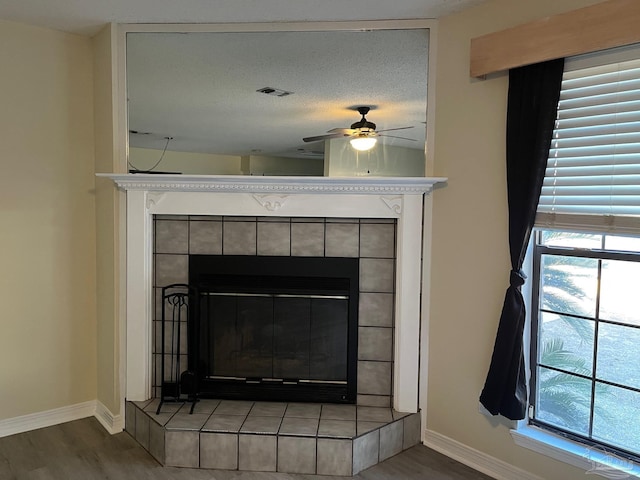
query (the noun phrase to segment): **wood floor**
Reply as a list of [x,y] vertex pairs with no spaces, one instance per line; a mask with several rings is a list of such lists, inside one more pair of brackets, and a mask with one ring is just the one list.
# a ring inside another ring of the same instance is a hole
[[[337,480],[346,478],[322,476],[193,469],[162,467],[134,440],[125,432],[113,436],[108,434],[93,417],[0,439],[0,480],[80,480],[101,479],[124,480],[232,480]],[[482,480],[490,478],[454,461],[423,446],[419,445],[410,449],[351,478],[367,480],[388,480],[392,479],[407,480]]]

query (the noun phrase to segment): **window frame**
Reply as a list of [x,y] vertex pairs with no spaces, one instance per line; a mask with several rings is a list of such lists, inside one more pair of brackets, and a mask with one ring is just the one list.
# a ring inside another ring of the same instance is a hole
[[[598,383],[623,388],[640,393],[640,388],[597,378],[598,329],[601,324],[621,326],[632,329],[640,329],[640,325],[636,325],[600,318],[599,305],[601,296],[602,262],[608,260],[640,263],[640,252],[625,252],[605,249],[606,233],[592,232],[601,236],[600,248],[591,248],[562,247],[543,245],[541,236],[545,229],[535,229],[532,236],[532,269],[530,339],[530,394],[528,424],[548,430],[556,434],[585,444],[591,447],[603,448],[619,456],[635,461],[640,461],[640,452],[629,451],[594,439],[593,432],[595,388]],[[597,273],[596,310],[593,317],[544,309],[540,306],[541,268],[543,255],[554,255],[567,257],[598,259]],[[588,380],[591,385],[591,401],[589,415],[589,432],[587,436],[566,430],[537,418],[535,401],[537,397],[538,377],[538,366],[570,374]],[[560,314],[580,319],[590,320],[594,322],[594,344],[592,348],[593,365],[589,376],[539,364],[540,341],[539,328],[541,313]]]

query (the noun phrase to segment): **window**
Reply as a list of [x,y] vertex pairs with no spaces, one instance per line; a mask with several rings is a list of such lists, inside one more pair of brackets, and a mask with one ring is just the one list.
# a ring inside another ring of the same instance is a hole
[[640,456],[640,238],[609,235],[542,230],[535,233],[534,270],[538,274],[533,283],[534,294],[539,300],[534,307],[532,323],[537,341],[532,347],[533,362],[531,403],[534,407],[531,422],[589,442],[594,442],[628,455]]
[[640,460],[640,59],[640,51],[636,47],[567,60],[556,122],[533,238],[532,317],[530,423],[582,442]]

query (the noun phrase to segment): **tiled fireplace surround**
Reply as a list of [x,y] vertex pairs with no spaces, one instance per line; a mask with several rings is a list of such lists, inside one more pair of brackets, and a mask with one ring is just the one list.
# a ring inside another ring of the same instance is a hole
[[[110,176],[127,193],[127,318],[139,320],[127,323],[127,396],[126,429],[161,462],[167,465],[341,475],[352,475],[419,442],[421,429],[418,396],[422,230],[424,194],[443,179],[366,179],[207,177],[166,177],[134,175]],[[158,345],[158,315],[152,314],[159,287],[171,283],[188,283],[188,253],[243,255],[337,256],[360,257],[360,283],[357,406],[202,400],[190,420],[175,403],[165,405],[160,415],[155,416],[157,389],[155,349]],[[227,423],[241,422],[234,428]]]
[[[391,408],[393,353],[393,317],[395,254],[395,219],[294,218],[282,217],[155,216],[154,288],[156,300],[154,319],[154,353],[153,397],[159,397],[160,373],[159,359],[161,324],[159,305],[162,287],[174,283],[188,283],[188,254],[331,257],[359,257],[360,273],[357,388],[359,405]],[[186,322],[182,322],[182,339],[186,339]],[[181,351],[186,353],[186,345],[183,341]],[[186,366],[186,355],[180,363]]]

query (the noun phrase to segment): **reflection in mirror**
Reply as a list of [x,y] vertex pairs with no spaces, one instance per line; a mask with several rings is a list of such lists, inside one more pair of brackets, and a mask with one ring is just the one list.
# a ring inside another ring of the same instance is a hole
[[[424,172],[428,47],[429,31],[425,29],[397,30],[264,32],[127,33],[127,82],[130,172],[143,171],[202,174],[311,175],[349,176],[363,175],[422,176]],[[349,141],[358,136],[376,137],[377,142],[371,150],[356,151]],[[357,107],[370,107],[365,118]]]

